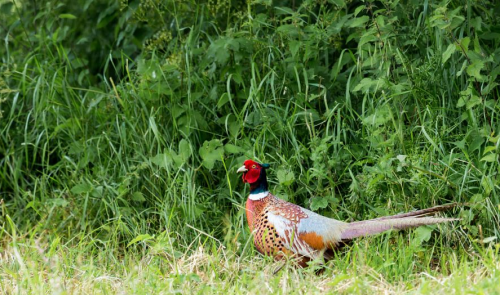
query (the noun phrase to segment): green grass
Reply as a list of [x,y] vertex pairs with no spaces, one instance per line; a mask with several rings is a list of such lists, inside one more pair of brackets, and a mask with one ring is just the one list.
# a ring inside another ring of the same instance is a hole
[[[0,0],[0,35],[3,42],[0,51],[0,240],[1,246],[0,281],[3,293],[252,293],[478,293],[498,293],[499,205],[500,111],[498,81],[500,70],[498,2],[400,3],[396,1],[255,1],[244,4],[240,1],[151,1],[66,1],[51,2]],[[270,163],[269,180],[273,194],[329,217],[346,221],[359,220],[454,202],[467,203],[445,215],[462,219],[456,223],[355,240],[318,274],[316,266],[301,270],[288,265],[273,276],[280,264],[254,252],[243,208],[248,191],[235,171],[248,158]]]
[[[498,250],[490,247],[474,255],[463,249],[450,249],[439,255],[430,257],[427,252],[433,250],[419,251],[407,247],[408,238],[400,234],[395,241],[382,237],[364,239],[339,253],[339,257],[327,265],[321,274],[316,273],[317,268],[298,269],[288,264],[277,273],[273,273],[283,264],[255,255],[240,255],[226,248],[217,242],[200,235],[184,252],[174,250],[167,245],[154,244],[140,249],[127,250],[106,246],[94,247],[85,242],[65,244],[58,239],[49,244],[41,238],[20,237],[5,245],[1,255],[1,289],[3,293],[50,293],[78,294],[87,293],[97,294],[104,293],[181,293],[185,294],[200,293],[305,294],[324,293],[357,294],[451,294],[497,294],[500,290]],[[419,264],[429,259],[434,260],[427,266]]]

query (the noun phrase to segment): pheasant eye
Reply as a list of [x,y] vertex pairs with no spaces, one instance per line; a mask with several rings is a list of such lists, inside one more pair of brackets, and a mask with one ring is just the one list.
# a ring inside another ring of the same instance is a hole
[[252,169],[255,169],[256,167],[256,165],[252,165]]

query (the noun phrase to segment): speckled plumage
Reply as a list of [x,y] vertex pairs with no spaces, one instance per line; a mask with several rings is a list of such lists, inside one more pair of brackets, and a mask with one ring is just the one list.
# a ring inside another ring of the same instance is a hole
[[321,257],[328,250],[334,249],[339,243],[343,243],[357,237],[370,235],[393,229],[400,229],[455,220],[450,218],[443,218],[421,217],[428,214],[446,210],[455,207],[455,204],[436,207],[402,214],[363,221],[347,223],[322,216],[299,206],[280,199],[268,192],[268,188],[265,170],[269,166],[265,164],[260,164],[248,159],[243,166],[239,168],[237,172],[243,172],[243,181],[249,183],[251,187],[251,192],[246,204],[246,214],[249,227],[254,236],[254,244],[257,250],[263,254],[272,256],[278,259],[293,256],[300,258],[300,263],[303,267],[307,261]]
[[267,196],[259,200],[248,199],[246,205],[246,210],[247,218],[250,229],[254,235],[254,244],[257,250],[262,253],[280,258],[284,255],[290,256],[296,254],[304,258],[305,261],[319,257],[325,249],[334,247],[340,239],[340,232],[345,227],[346,223],[324,217],[294,204],[287,202],[276,197],[269,192]]
[[290,236],[280,236],[271,216],[281,216],[289,222],[285,225],[290,228],[281,229],[285,231],[291,231],[296,230],[296,224],[300,219],[308,217],[307,215],[301,212],[300,207],[277,198],[270,194],[268,196],[260,200],[253,201],[255,200],[248,199],[246,207],[247,213],[247,219],[249,222],[249,226],[254,234],[254,242],[255,246],[261,253],[275,255],[279,252],[286,252],[285,244],[290,244]]

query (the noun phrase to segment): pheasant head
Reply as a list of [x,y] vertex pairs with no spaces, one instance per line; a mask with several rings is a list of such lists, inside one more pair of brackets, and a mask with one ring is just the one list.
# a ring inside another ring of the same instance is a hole
[[242,178],[244,183],[250,183],[250,193],[254,194],[266,192],[268,191],[268,186],[266,173],[266,169],[271,166],[268,164],[263,164],[256,162],[252,160],[246,160],[243,165],[236,171],[239,173],[243,173]]

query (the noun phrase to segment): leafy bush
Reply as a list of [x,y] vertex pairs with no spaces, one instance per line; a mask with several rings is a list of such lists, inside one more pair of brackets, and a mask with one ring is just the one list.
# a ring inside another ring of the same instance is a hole
[[167,229],[180,245],[194,234],[187,224],[201,228],[219,237],[235,235],[242,242],[249,236],[244,230],[243,212],[240,207],[248,191],[234,172],[244,159],[253,158],[272,164],[270,179],[274,193],[333,218],[359,219],[451,202],[471,202],[471,206],[461,211],[464,227],[472,237],[498,236],[499,175],[499,131],[498,76],[500,69],[498,2],[494,1],[429,3],[418,1],[247,1],[214,0],[208,1],[77,1],[15,2],[0,1],[4,20],[0,29],[7,43],[1,50],[0,143],[0,169],[4,219],[7,214],[22,228],[37,225],[45,230],[72,235],[81,232],[93,233],[102,241],[115,240],[126,243],[140,234]]

